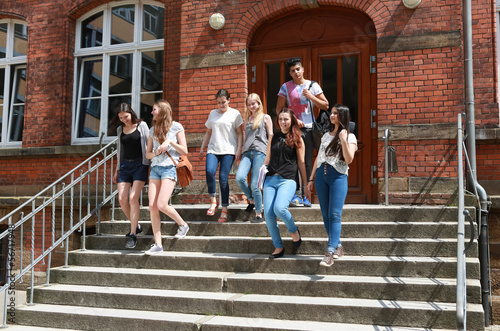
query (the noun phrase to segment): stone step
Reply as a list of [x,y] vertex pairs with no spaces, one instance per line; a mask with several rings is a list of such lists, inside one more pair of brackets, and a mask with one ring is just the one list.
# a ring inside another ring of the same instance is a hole
[[[258,273],[195,271],[98,267],[71,266],[67,268],[60,267],[51,270],[51,282],[61,284],[84,285],[94,285],[114,287],[131,287],[153,289],[220,292],[283,295],[290,293],[296,295],[305,296],[379,299],[388,300],[399,300],[455,302],[456,298],[456,280],[448,278],[385,277],[326,275],[296,275],[269,273]],[[480,303],[480,285],[479,280],[469,279],[467,288],[468,292],[467,302],[474,303]]]
[[[342,213],[342,222],[356,221],[359,222],[374,222],[378,221],[393,222],[456,222],[458,217],[458,207],[436,206],[396,206],[348,204],[344,206]],[[183,205],[172,205],[177,211],[187,222],[196,221],[217,221],[221,209],[217,210],[214,216],[206,216],[206,210],[211,206],[208,204],[199,204],[193,205],[181,204]],[[311,207],[289,207],[295,221],[300,221],[304,222],[311,221],[322,221],[321,211],[318,204],[315,204]],[[254,215],[254,213],[248,214],[244,212],[246,205],[240,204],[238,205],[230,205],[228,209],[230,220],[236,220],[249,221]],[[147,205],[140,210],[140,220],[149,221],[150,219],[149,209]],[[114,213],[114,220],[125,220],[126,218],[117,203]],[[475,213],[473,208],[470,208],[471,215],[475,220]],[[161,214],[162,220],[170,220],[166,215]]]
[[[242,330],[263,331],[275,330],[290,331],[294,330],[311,331],[370,331],[388,329],[384,326],[353,324],[347,324],[261,318],[252,318],[228,316],[212,316],[170,313],[135,310],[130,310],[99,308],[75,306],[67,306],[36,304],[37,305],[20,307],[17,312],[23,317],[23,323],[31,322],[42,327],[63,328],[73,327],[77,324],[81,330],[114,330],[118,331],[131,329],[150,330],[164,330],[168,331],[175,330],[234,331]],[[390,331],[404,331],[415,330],[415,328],[397,327],[390,327]],[[432,329],[436,331],[452,331],[449,329]]]
[[[342,237],[347,238],[457,238],[457,222],[342,222]],[[269,233],[264,222],[255,224],[247,222],[228,222],[226,223],[193,221],[188,223],[190,227],[189,236],[221,236],[225,235],[230,236],[261,236],[268,237]],[[324,223],[322,222],[296,222],[297,227],[299,227],[302,235],[306,237],[326,237],[326,233]],[[107,234],[124,235],[130,231],[130,221],[108,221],[101,223],[100,228],[101,234]],[[179,225],[172,221],[164,221],[161,225],[162,234],[172,236],[176,234]],[[152,230],[151,223],[147,221],[140,221],[143,232],[139,235],[152,235]],[[291,235],[285,229],[284,223],[278,222],[283,237],[288,237]],[[466,238],[469,234],[470,228],[466,226]]]
[[[300,274],[314,275],[319,274],[394,277],[456,278],[456,257],[428,257],[366,256],[357,256],[347,255],[336,261],[334,267],[326,268],[318,265],[324,255],[285,255],[284,257],[273,261],[268,259],[268,255],[241,253],[210,253],[166,251],[153,256],[148,256],[139,251],[111,250],[77,250],[69,253],[69,264],[79,266],[129,268],[156,269],[185,270],[231,272]],[[479,263],[477,258],[467,258],[467,277],[473,279],[479,279]]]
[[[449,257],[456,256],[457,239],[407,238],[343,238],[342,241],[346,254],[363,256],[372,255],[381,255],[416,256]],[[274,250],[270,237],[191,236],[189,235],[182,239],[177,239],[171,236],[162,236],[162,245],[164,249],[169,251],[239,253],[268,254]],[[91,235],[86,237],[86,248],[119,250],[124,248],[127,238],[121,235]],[[327,238],[313,238],[302,236],[302,246],[296,252],[300,254],[324,254],[327,242]],[[154,242],[153,237],[148,235],[137,237],[137,247],[133,250],[146,251]],[[293,253],[292,238],[283,238],[285,252]],[[477,255],[477,242],[475,242],[469,251],[468,255]]]
[[[291,320],[304,320],[324,322],[370,324],[394,326],[400,325],[425,328],[434,327],[440,328],[452,326],[456,318],[455,304],[451,303],[396,300],[381,300],[327,297],[292,296],[252,294],[147,289],[130,287],[126,288],[59,284],[48,287],[37,287],[34,294],[36,302],[46,304],[57,304],[119,309],[136,309],[140,306],[142,310],[175,313],[189,312],[196,314],[286,319]],[[473,323],[482,312],[482,305],[468,303],[468,321]]]

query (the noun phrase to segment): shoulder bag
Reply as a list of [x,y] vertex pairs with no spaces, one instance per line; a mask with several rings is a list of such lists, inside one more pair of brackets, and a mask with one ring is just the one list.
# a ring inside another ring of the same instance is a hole
[[189,160],[188,159],[187,155],[182,155],[179,157],[179,161],[177,164],[175,161],[172,157],[168,152],[169,151],[165,151],[168,156],[169,156],[176,167],[177,179],[178,182],[181,187],[185,187],[189,185],[190,181],[193,180],[194,174],[193,176],[193,171],[192,166]]

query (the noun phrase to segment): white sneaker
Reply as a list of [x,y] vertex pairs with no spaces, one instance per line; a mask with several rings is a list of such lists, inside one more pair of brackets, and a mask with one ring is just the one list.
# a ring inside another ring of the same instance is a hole
[[184,238],[189,230],[189,226],[187,224],[185,225],[180,225],[176,234],[174,237],[177,238]]
[[158,253],[163,252],[163,248],[162,246],[158,246],[155,242],[155,244],[152,244],[149,250],[144,253],[147,255],[153,255]]

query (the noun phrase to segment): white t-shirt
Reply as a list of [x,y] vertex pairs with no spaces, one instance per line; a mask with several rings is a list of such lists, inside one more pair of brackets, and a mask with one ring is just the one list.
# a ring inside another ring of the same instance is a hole
[[[317,159],[317,164],[318,169],[325,161],[334,168],[341,174],[348,174],[348,170],[349,168],[346,162],[339,160],[339,155],[326,156],[326,149],[334,137],[328,132],[326,132],[321,139],[321,143],[320,148],[318,152]],[[347,144],[355,144],[357,149],[357,139],[355,135],[350,132],[347,139]]]
[[207,149],[207,153],[218,155],[224,155],[229,154],[234,155],[236,154],[238,134],[236,130],[243,122],[240,112],[238,110],[229,107],[226,112],[222,113],[218,108],[211,111],[205,125],[207,128],[212,130],[212,134]]
[[306,80],[304,84],[300,85],[296,85],[293,80],[285,83],[281,86],[278,96],[286,98],[288,107],[293,110],[296,117],[303,122],[306,128],[312,128],[312,118],[311,113],[312,111],[311,106],[312,102],[303,95],[303,90],[306,88],[315,96],[324,92],[319,85],[315,82],[312,83],[310,80]]
[[[151,166],[169,166],[174,165],[172,161],[168,155],[165,153],[154,157],[151,160]],[[183,126],[179,122],[173,121],[172,125],[166,136],[166,139],[169,139],[177,144],[177,133],[184,130]],[[178,162],[180,155],[170,144],[167,149],[167,150],[174,160]],[[153,149],[155,150],[161,145],[154,137],[154,127],[152,127],[149,132],[149,136],[153,139]]]

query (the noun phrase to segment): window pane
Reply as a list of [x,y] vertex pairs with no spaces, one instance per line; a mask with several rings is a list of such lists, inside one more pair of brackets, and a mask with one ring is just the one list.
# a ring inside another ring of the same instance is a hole
[[134,23],[135,5],[125,5],[127,6],[114,7],[112,10],[112,16],[111,20],[112,24],[111,35],[111,43],[112,45],[116,44],[129,43],[134,41]]
[[95,97],[101,96],[102,80],[102,60],[98,60],[86,61],[83,64],[83,76],[81,90],[80,94],[82,98]]
[[1,23],[0,26],[0,59],[6,57],[7,37],[7,30],[8,26],[7,23]]
[[151,114],[155,101],[160,99],[162,98],[162,94],[161,92],[159,93],[153,93],[145,94],[141,95],[140,115],[139,115],[141,119],[142,119],[147,123],[149,127],[151,127],[152,121],[152,114]]
[[330,103],[330,107],[337,103],[338,99],[337,92],[338,87],[337,76],[337,64],[338,58],[332,58],[330,59],[322,59],[321,63],[322,67],[322,88],[324,92],[325,97]]
[[132,54],[119,54],[121,55],[110,56],[110,70],[109,85],[110,83],[109,92],[111,94],[116,94],[131,93],[132,89],[132,68],[133,70],[132,61],[133,57]]
[[22,137],[24,120],[24,105],[20,105],[16,106],[12,106],[12,114],[10,120],[11,123],[10,128],[10,138],[9,140],[13,142],[22,141]]
[[163,7],[154,6],[150,5],[144,5],[143,24],[143,28],[142,39],[143,41],[159,39],[163,39],[164,35],[164,31],[165,11]]
[[81,100],[80,102],[79,119],[77,119],[78,123],[78,138],[91,137],[98,137],[99,135],[100,120],[101,106],[101,99],[88,99],[86,100]]
[[346,57],[342,59],[342,80],[343,104],[347,106],[350,109],[351,121],[358,123],[358,57]]
[[15,24],[14,29],[14,37],[15,35],[14,44],[14,56],[23,56],[27,55],[28,29],[26,25],[20,24]]
[[15,79],[16,81],[14,83],[15,93],[13,98],[14,102],[12,103],[17,104],[21,103],[23,104],[25,103],[26,91],[26,69],[22,68],[24,69],[17,69],[16,76],[15,74]]
[[153,51],[142,53],[141,78],[141,92],[148,91],[155,91],[162,90],[163,76],[163,51]]
[[117,106],[121,103],[126,103],[131,104],[131,96],[122,96],[118,97],[109,97],[108,123],[107,136],[116,136],[116,130],[118,126],[120,123],[117,117],[117,113],[115,110]]
[[81,39],[81,48],[94,47],[102,46],[103,24],[103,12],[99,12],[82,22]]
[[267,98],[267,104],[266,106],[267,110],[267,114],[271,116],[273,122],[273,126],[277,129],[275,122],[276,116],[277,116],[276,112],[276,108],[278,97],[276,92],[280,90],[281,64],[279,63],[266,64],[267,74],[267,92],[266,90]]

